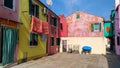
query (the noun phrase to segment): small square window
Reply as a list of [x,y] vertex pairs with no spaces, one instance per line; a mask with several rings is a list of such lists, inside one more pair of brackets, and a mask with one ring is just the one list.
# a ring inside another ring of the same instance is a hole
[[50,20],[50,24],[54,26],[57,26],[58,20],[57,18],[51,16]]
[[51,46],[54,46],[54,37],[51,37],[50,40]]
[[30,33],[30,46],[37,46],[38,44],[38,34],[34,33]]
[[76,17],[76,19],[80,18],[80,14],[77,14]]
[[47,36],[44,34],[42,34],[42,41],[46,41],[47,40]]
[[120,47],[120,36],[117,36],[117,45],[119,45]]
[[60,38],[56,38],[56,44],[59,45],[60,45]]
[[61,22],[60,27],[60,29],[63,30],[63,27]]
[[14,0],[4,0],[3,3],[4,1],[4,6],[8,8],[13,9],[14,7],[13,3],[14,4],[14,2],[13,2]]
[[102,31],[101,30],[101,23],[93,23],[95,24],[91,24],[91,28],[92,32],[96,30]]
[[100,24],[99,23],[95,23],[94,26],[94,30],[99,30],[100,26]]

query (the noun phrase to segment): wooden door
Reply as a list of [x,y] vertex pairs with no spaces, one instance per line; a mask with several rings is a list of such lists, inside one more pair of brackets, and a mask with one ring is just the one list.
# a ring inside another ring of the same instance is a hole
[[67,48],[67,40],[62,40],[63,52],[66,52]]

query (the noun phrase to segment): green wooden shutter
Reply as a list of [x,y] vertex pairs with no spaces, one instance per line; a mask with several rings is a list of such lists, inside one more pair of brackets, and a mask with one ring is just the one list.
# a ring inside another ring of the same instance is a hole
[[94,29],[94,24],[91,24],[91,30],[93,33]]
[[38,34],[34,34],[34,42],[35,40],[34,45],[38,45]]
[[101,30],[101,23],[99,23],[99,27],[100,25],[99,30],[100,32]]

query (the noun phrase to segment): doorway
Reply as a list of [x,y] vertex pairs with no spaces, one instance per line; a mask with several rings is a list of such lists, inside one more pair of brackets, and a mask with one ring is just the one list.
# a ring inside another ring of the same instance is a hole
[[66,52],[67,50],[67,40],[62,40],[63,52]]
[[0,62],[3,66],[10,63],[14,63],[15,56],[15,52],[18,38],[18,30],[17,29],[5,26],[0,26],[1,29],[0,32],[1,30],[0,35],[1,35],[0,40],[1,45],[0,46],[1,47],[0,50]]
[[114,37],[108,37],[107,40],[106,50],[109,51],[113,51],[114,53],[115,49]]

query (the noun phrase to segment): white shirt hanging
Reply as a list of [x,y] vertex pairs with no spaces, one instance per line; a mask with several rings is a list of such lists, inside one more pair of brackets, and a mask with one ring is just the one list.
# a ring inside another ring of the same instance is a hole
[[46,0],[46,3],[51,6],[52,6],[53,3],[52,0]]

